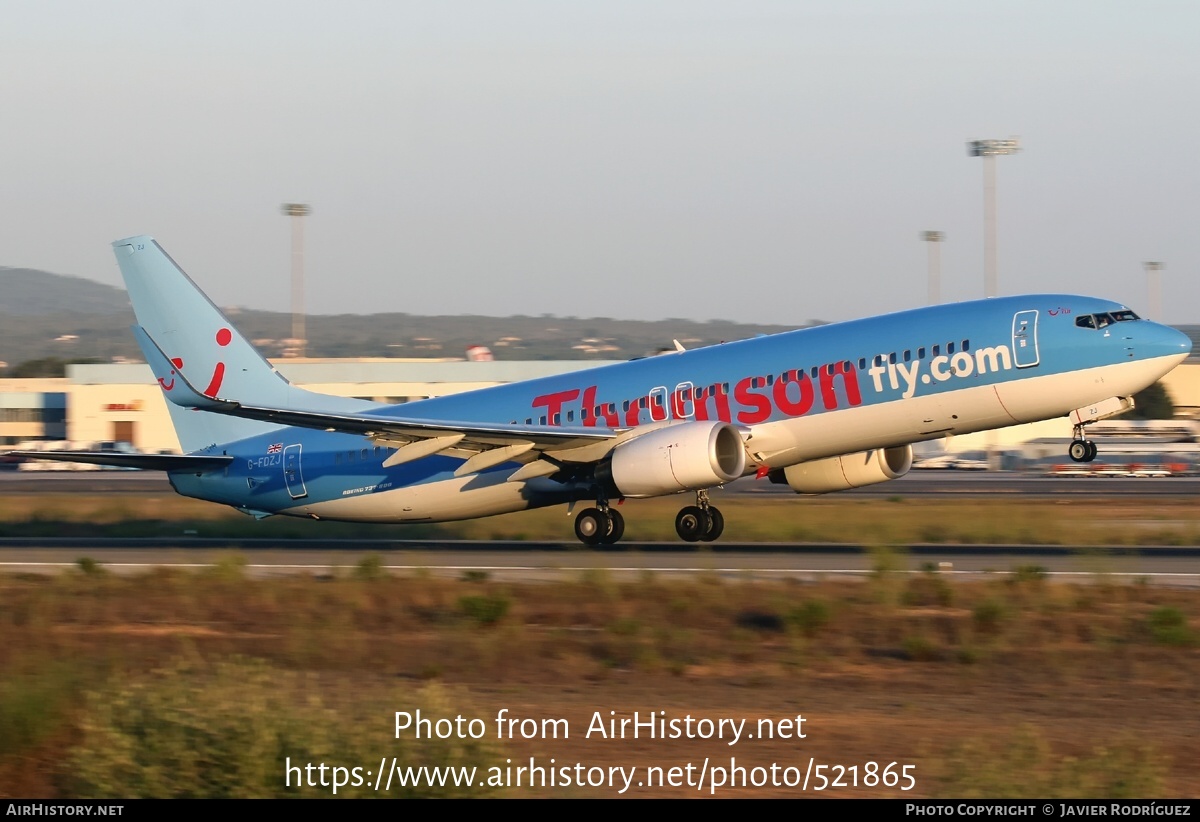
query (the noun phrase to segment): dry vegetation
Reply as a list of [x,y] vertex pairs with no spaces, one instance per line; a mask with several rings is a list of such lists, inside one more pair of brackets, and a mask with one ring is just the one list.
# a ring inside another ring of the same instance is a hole
[[[112,577],[90,562],[59,578],[0,576],[0,796],[203,795],[283,795],[283,757],[369,766],[393,755],[410,764],[504,764],[504,760],[671,767],[704,761],[760,765],[898,763],[915,765],[917,796],[1200,796],[1198,594],[1143,585],[1049,585],[1035,569],[993,581],[952,583],[935,574],[893,574],[881,553],[878,573],[863,582],[809,584],[660,579],[619,584],[602,571],[584,572],[576,582],[541,585],[499,584],[477,571],[457,580],[387,577],[377,559],[364,560],[353,573],[337,579],[245,579],[237,555],[202,573],[160,571],[143,577]],[[594,711],[621,717],[665,710],[667,717],[807,718],[803,740],[607,740],[583,738]],[[420,743],[393,737],[393,712],[423,707],[427,715],[479,717],[488,721],[488,738],[469,744]],[[493,719],[502,707],[517,717],[568,719],[570,739],[497,741]],[[612,796],[612,789],[520,789],[500,795]],[[903,796],[879,786],[839,789],[826,795]],[[737,788],[720,795],[799,795],[797,789]],[[634,795],[693,795],[695,789],[664,788]]]

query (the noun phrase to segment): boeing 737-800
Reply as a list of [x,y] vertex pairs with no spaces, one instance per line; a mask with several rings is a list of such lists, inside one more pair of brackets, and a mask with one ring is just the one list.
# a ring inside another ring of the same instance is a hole
[[380,522],[430,522],[471,518],[560,504],[590,503],[575,519],[576,536],[586,544],[614,544],[624,532],[624,520],[610,501],[691,493],[695,501],[679,510],[675,530],[686,541],[717,539],[724,517],[709,501],[708,490],[750,475],[785,483],[800,494],[817,494],[896,479],[910,470],[914,442],[1069,415],[1076,431],[1069,456],[1083,463],[1097,456],[1084,426],[1132,407],[1132,394],[1152,384],[1188,356],[1192,344],[1180,331],[1140,318],[1125,305],[1085,296],[1040,294],[943,305],[777,334],[393,406],[315,393],[288,384],[150,236],[138,236],[112,244],[137,317],[134,334],[164,393],[184,455],[56,454],[55,458],[165,470],[178,493],[231,506],[250,514]]

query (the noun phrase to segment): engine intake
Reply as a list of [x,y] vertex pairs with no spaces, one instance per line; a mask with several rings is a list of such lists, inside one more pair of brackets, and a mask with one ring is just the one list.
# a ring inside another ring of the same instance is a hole
[[746,465],[746,452],[742,437],[734,426],[724,422],[694,421],[656,429],[619,445],[614,449],[608,467],[608,478],[620,496],[632,498],[651,497],[707,488],[729,482],[742,476]]
[[872,485],[904,476],[912,468],[913,456],[911,444],[885,449],[878,449],[793,465],[769,474],[772,482],[788,484],[795,492],[803,494],[820,494]]

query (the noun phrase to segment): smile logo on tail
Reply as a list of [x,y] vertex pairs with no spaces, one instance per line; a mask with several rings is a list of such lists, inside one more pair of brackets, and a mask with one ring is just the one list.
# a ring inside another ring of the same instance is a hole
[[176,367],[170,373],[170,383],[165,382],[167,378],[159,377],[157,381],[164,391],[171,391],[175,383],[174,376],[177,372],[176,369],[181,370],[183,366],[183,360],[180,358],[172,358],[171,363]]
[[[225,369],[225,364],[219,360],[215,366],[213,375],[210,383],[203,393],[210,398],[215,398],[223,380]],[[232,334],[229,328],[220,328],[214,337],[218,345],[222,347],[228,346],[232,339]]]

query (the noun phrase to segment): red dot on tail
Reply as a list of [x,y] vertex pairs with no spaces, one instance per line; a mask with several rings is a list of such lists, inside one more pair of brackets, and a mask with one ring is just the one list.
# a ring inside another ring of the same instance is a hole
[[216,335],[216,340],[219,346],[226,346],[231,342],[232,338],[231,331],[227,328],[221,328]]

